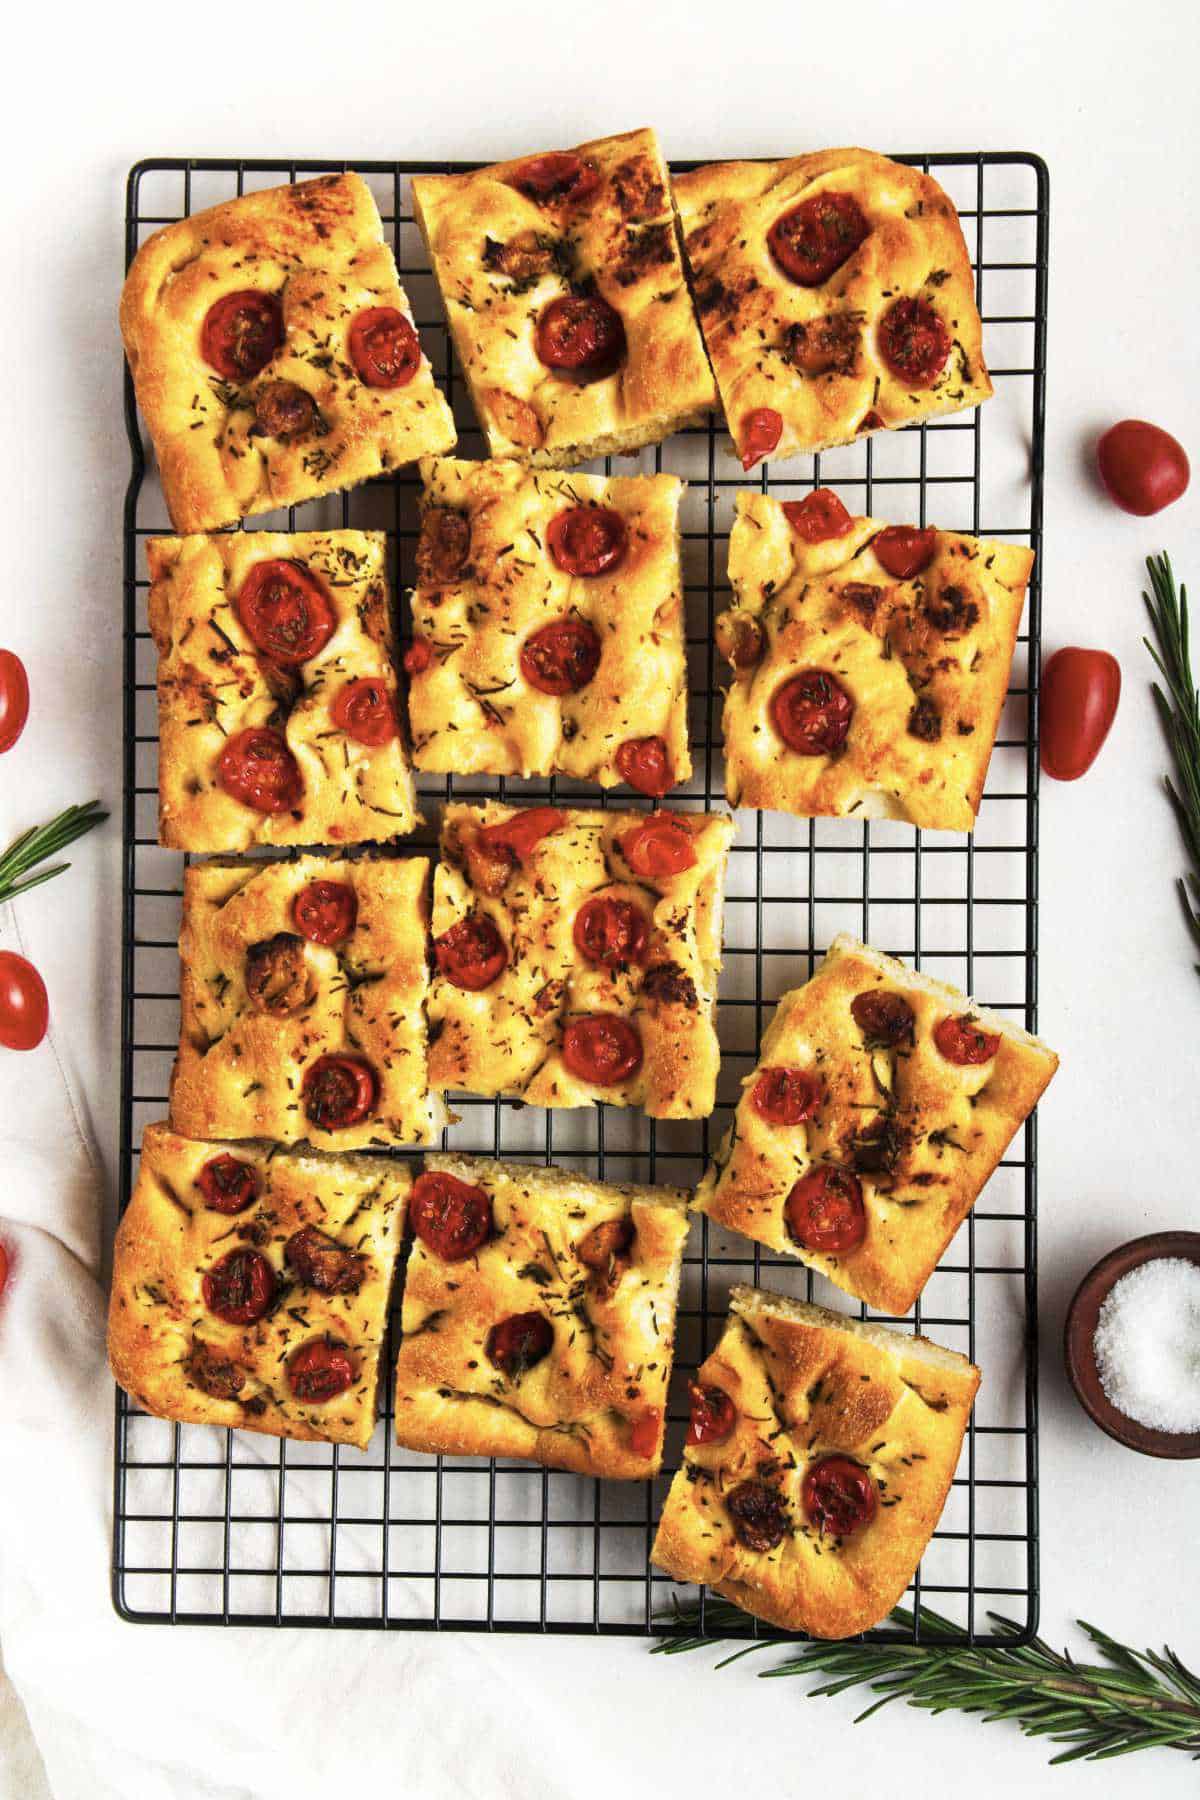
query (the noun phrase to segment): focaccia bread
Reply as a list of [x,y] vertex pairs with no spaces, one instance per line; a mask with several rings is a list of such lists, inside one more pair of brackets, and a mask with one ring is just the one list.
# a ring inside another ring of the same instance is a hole
[[493,801],[481,807],[447,806],[434,887],[434,974],[429,997],[431,1086],[511,1096],[549,1109],[603,1103],[639,1107],[655,1118],[703,1118],[713,1111],[719,1054],[713,1018],[720,959],[724,869],[734,829],[728,816],[691,813],[639,814],[535,807],[519,811]]
[[[970,831],[975,823],[1005,698],[1033,557],[1025,547],[932,528],[888,527],[868,517],[852,518],[828,489],[783,504],[762,494],[740,493],[730,541],[729,573],[736,604],[717,620],[717,642],[734,668],[723,716],[727,796],[733,804],[800,814],[901,818],[921,828]],[[832,525],[840,535],[812,537]]]
[[295,1153],[267,1143],[220,1144],[184,1138],[160,1122],[145,1129],[137,1184],[116,1236],[108,1334],[109,1361],[117,1381],[140,1407],[161,1418],[253,1430],[283,1437],[367,1446],[375,1425],[377,1378],[386,1332],[388,1302],[411,1183],[409,1166],[397,1160]]
[[692,772],[687,737],[687,681],[678,516],[683,484],[672,476],[613,478],[532,472],[513,462],[428,459],[420,466],[425,486],[413,603],[414,643],[406,656],[414,763],[422,771],[463,774],[564,775],[610,787],[625,781],[646,794],[661,795]]
[[718,163],[678,176],[674,188],[696,302],[729,428],[744,468],[767,456],[788,458],[851,442],[864,433],[978,405],[992,394],[970,262],[955,207],[933,177],[862,149],[848,147],[778,161]]
[[306,1140],[325,1150],[433,1142],[445,1111],[428,1086],[426,1018],[429,863],[425,858],[337,860],[307,856],[281,863],[205,862],[185,869],[181,936],[181,1034],[171,1086],[170,1118],[173,1128],[194,1137],[271,1138],[285,1144]]
[[673,1479],[652,1552],[652,1562],[678,1581],[702,1583],[764,1621],[821,1638],[842,1638],[869,1629],[887,1616],[906,1590],[946,1503],[981,1374],[967,1359],[930,1341],[748,1287],[737,1286],[724,1335],[697,1373],[684,1463]]
[[654,131],[642,129],[551,153],[517,159],[465,174],[413,178],[414,209],[430,253],[460,361],[492,455],[560,468],[659,442],[675,430],[698,421],[717,404],[715,389],[684,275],[666,167]]
[[248,533],[149,539],[149,621],[158,652],[160,843],[191,851],[240,851],[255,845],[347,844],[411,832],[421,822],[397,708],[384,534],[341,530],[292,534]]
[[560,1169],[432,1154],[414,1185],[410,1208],[413,1242],[406,1275],[395,1391],[397,1442],[414,1451],[524,1459],[555,1469],[619,1479],[649,1479],[660,1470],[683,1246],[688,1232],[687,1193],[672,1188],[602,1184]]
[[697,1206],[717,1222],[802,1261],[877,1310],[900,1316],[912,1306],[954,1234],[1059,1066],[1048,1047],[1002,1015],[975,1007],[962,993],[842,934],[808,983],[781,998],[760,1046],[758,1065],[744,1082],[734,1121],[697,1193]]
[[167,509],[177,532],[204,531],[348,487],[456,443],[453,419],[420,346],[374,199],[361,177],[348,172],[245,195],[169,225],[147,240],[136,256],[123,289],[119,318],[136,394],[155,447]]

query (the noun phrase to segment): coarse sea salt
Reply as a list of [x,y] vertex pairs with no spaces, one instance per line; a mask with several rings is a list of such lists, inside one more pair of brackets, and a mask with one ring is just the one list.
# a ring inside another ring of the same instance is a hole
[[1200,1266],[1181,1258],[1162,1257],[1146,1262],[1117,1280],[1101,1305],[1093,1344],[1103,1393],[1120,1412],[1146,1427],[1169,1433],[1188,1433],[1200,1430]]

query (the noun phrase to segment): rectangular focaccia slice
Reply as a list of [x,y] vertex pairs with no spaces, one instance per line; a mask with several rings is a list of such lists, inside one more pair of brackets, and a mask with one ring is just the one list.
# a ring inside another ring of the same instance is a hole
[[430,1154],[414,1186],[410,1211],[413,1239],[406,1275],[395,1391],[396,1439],[412,1451],[524,1459],[555,1469],[619,1479],[649,1479],[660,1470],[683,1246],[688,1233],[687,1194],[673,1188],[604,1184],[556,1168]]
[[821,151],[787,160],[712,164],[676,177],[674,189],[700,319],[735,449],[747,469],[766,455],[784,459],[852,442],[860,434],[978,405],[992,394],[969,258],[955,207],[933,177],[861,148]]
[[309,856],[278,863],[203,862],[185,870],[181,936],[181,1034],[171,1086],[170,1118],[173,1128],[195,1137],[260,1137],[336,1150],[432,1142],[443,1122],[444,1108],[428,1087],[426,1018],[429,863],[425,858],[336,860]]
[[[797,503],[783,503],[761,494],[738,494],[728,556],[735,605],[717,620],[717,642],[734,668],[723,716],[727,797],[735,805],[813,815],[901,818],[921,828],[969,832],[975,823],[1007,690],[1012,658],[1034,556],[1024,547],[934,528],[887,527],[870,517],[851,518],[831,491],[823,489]],[[841,535],[816,537],[832,523]]]
[[872,1307],[899,1317],[913,1305],[948,1244],[1059,1066],[1055,1053],[1003,1015],[975,1007],[962,993],[842,934],[808,983],[781,998],[761,1043],[757,1067],[745,1081],[732,1125],[698,1191],[697,1206],[711,1218],[778,1252],[793,1255]]
[[160,843],[191,851],[240,851],[253,846],[351,843],[409,833],[421,822],[399,721],[384,534],[344,530],[290,534],[248,533],[149,539],[149,618],[158,653]]
[[428,247],[456,346],[491,455],[562,468],[655,443],[697,421],[716,404],[716,393],[683,271],[666,167],[654,131],[641,129],[557,152],[521,158],[464,174],[413,178],[414,211]]
[[428,459],[420,465],[424,491],[413,608],[414,644],[406,657],[414,763],[421,771],[464,774],[564,775],[610,787],[624,782],[655,796],[690,776],[684,619],[678,516],[683,484],[671,476],[612,478],[530,471],[513,462]]
[[678,1581],[703,1584],[764,1621],[821,1638],[845,1638],[878,1624],[902,1598],[939,1520],[951,1485],[981,1374],[965,1357],[918,1337],[744,1286],[736,1286],[723,1338],[697,1372],[685,1461],[673,1479],[651,1555],[654,1564]]
[[303,1154],[265,1143],[220,1144],[184,1138],[160,1122],[145,1129],[137,1184],[117,1232],[108,1331],[109,1360],[116,1379],[138,1405],[158,1417],[366,1447],[374,1430],[377,1382],[393,1276],[412,1176],[406,1163],[376,1158]]
[[480,807],[453,805],[445,808],[434,890],[434,973],[429,999],[431,1085],[486,1095],[504,1094],[547,1108],[605,1104],[640,1107],[653,1118],[704,1118],[714,1109],[719,1052],[713,1020],[720,960],[724,870],[735,827],[727,816],[690,813],[640,814],[537,807],[518,811],[495,801]]
[[168,511],[177,532],[204,531],[349,487],[456,443],[452,414],[422,353],[373,196],[359,175],[346,173],[245,195],[167,226],[142,245],[126,280],[119,313],[136,395],[155,447]]

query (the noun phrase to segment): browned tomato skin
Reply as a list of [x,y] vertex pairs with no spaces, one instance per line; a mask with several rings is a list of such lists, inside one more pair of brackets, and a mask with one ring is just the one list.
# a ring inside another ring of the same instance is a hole
[[231,1251],[208,1270],[202,1278],[202,1294],[206,1308],[226,1323],[247,1325],[255,1322],[269,1310],[275,1295],[275,1279],[270,1263],[258,1252],[244,1248]]
[[569,1073],[590,1085],[615,1086],[629,1079],[640,1069],[643,1058],[642,1043],[635,1028],[626,1019],[610,1014],[584,1014],[569,1020],[564,1029],[562,1045],[563,1062]]
[[472,1255],[488,1241],[493,1231],[492,1199],[483,1188],[462,1181],[445,1171],[426,1171],[414,1182],[409,1205],[409,1219],[414,1233],[441,1260],[447,1262],[461,1261]]
[[669,813],[655,813],[643,824],[628,832],[620,841],[621,852],[633,873],[648,879],[669,879],[695,866],[697,858],[692,835],[680,821]]
[[821,487],[801,500],[782,502],[782,510],[792,529],[801,540],[810,544],[842,538],[853,530],[853,519],[839,497],[828,488]]
[[840,750],[848,735],[854,711],[852,698],[834,676],[825,670],[809,669],[789,679],[777,689],[770,702],[770,716],[777,732],[789,749],[800,755],[813,756],[831,755]]
[[318,878],[311,882],[297,895],[292,908],[293,921],[300,934],[311,942],[330,948],[343,941],[353,933],[357,922],[357,899],[353,888],[344,883]]
[[295,933],[279,932],[248,947],[244,963],[243,976],[247,999],[252,1009],[271,1017],[284,1018],[298,1011],[310,1001],[312,990],[303,939]]
[[768,246],[777,265],[792,280],[805,287],[820,286],[854,254],[869,235],[870,227],[858,204],[850,194],[827,192],[809,198],[779,217],[768,231]]
[[911,580],[924,571],[932,560],[937,548],[937,532],[935,528],[887,527],[871,541],[871,548],[884,570],[896,580]]
[[272,438],[285,443],[304,434],[312,428],[317,419],[317,408],[311,395],[295,383],[288,381],[276,381],[265,385],[256,395],[254,401],[255,419],[248,436]]
[[600,639],[592,626],[582,619],[572,617],[555,620],[539,629],[521,647],[519,662],[522,675],[528,684],[540,692],[556,698],[581,691],[592,681],[599,667],[602,649]]
[[457,509],[445,506],[427,506],[423,511],[416,553],[416,563],[419,582],[425,587],[441,587],[454,582],[464,573],[470,556],[471,540],[471,527],[469,518]]
[[225,295],[209,308],[201,329],[201,356],[225,381],[236,382],[253,378],[268,364],[284,340],[283,309],[277,296],[252,289]]
[[459,921],[433,943],[438,971],[454,985],[465,991],[473,992],[482,991],[494,983],[508,965],[508,949],[497,926],[486,914],[472,914]]
[[781,1126],[794,1126],[815,1119],[824,1098],[824,1083],[813,1071],[781,1067],[771,1067],[762,1071],[751,1092],[751,1104],[755,1112],[768,1123]]
[[286,1245],[287,1261],[303,1283],[324,1294],[337,1295],[357,1292],[366,1278],[367,1262],[363,1256],[347,1248],[314,1226],[307,1226],[292,1234]]
[[1181,444],[1168,433],[1144,420],[1123,420],[1104,433],[1097,446],[1097,460],[1102,481],[1111,499],[1123,510],[1138,517],[1152,516],[1174,502],[1187,490],[1190,478],[1189,460]]
[[1000,1048],[1000,1035],[985,1031],[971,1015],[948,1016],[940,1021],[933,1033],[935,1046],[946,1060],[959,1066],[980,1066],[992,1060]]
[[915,1017],[912,1007],[902,995],[885,990],[869,989],[855,996],[851,1004],[851,1014],[868,1043],[884,1047],[893,1047],[901,1043],[913,1041]]
[[793,1185],[784,1203],[784,1221],[789,1234],[801,1247],[817,1253],[846,1254],[858,1248],[865,1241],[867,1224],[861,1184],[851,1171],[822,1163],[813,1167]]
[[610,896],[597,896],[586,901],[576,914],[572,934],[575,947],[588,962],[602,967],[623,968],[640,961],[644,955],[648,937],[649,923],[643,910],[630,901]]
[[402,312],[392,307],[366,308],[356,314],[351,324],[348,346],[350,360],[364,386],[383,389],[394,389],[410,384],[420,365],[421,357],[419,342],[412,324]]
[[507,178],[508,184],[539,204],[558,202],[576,205],[591,196],[599,187],[601,178],[595,166],[571,152],[551,152],[525,160]]
[[357,1367],[348,1346],[335,1340],[320,1338],[301,1346],[288,1359],[287,1374],[290,1390],[295,1398],[309,1404],[322,1404],[336,1398],[351,1388],[358,1378]]
[[576,1255],[583,1265],[595,1272],[611,1273],[614,1263],[626,1260],[635,1236],[634,1226],[631,1217],[604,1221],[592,1228],[580,1241],[576,1248]]
[[748,470],[775,450],[782,436],[783,422],[781,414],[775,409],[765,407],[753,409],[743,416],[741,423],[742,450],[741,459],[744,470]]
[[542,1313],[530,1312],[510,1316],[491,1327],[485,1342],[485,1356],[510,1380],[518,1380],[551,1352],[554,1340],[553,1326]]
[[730,1395],[720,1386],[713,1384],[691,1384],[689,1423],[685,1441],[688,1445],[717,1444],[727,1441],[735,1429],[738,1418],[738,1410]]
[[757,1553],[767,1553],[776,1548],[792,1530],[785,1504],[776,1490],[762,1481],[746,1480],[726,1495],[725,1503],[732,1519],[735,1535],[745,1547]]
[[226,1215],[235,1215],[245,1210],[254,1203],[260,1190],[258,1173],[252,1166],[229,1154],[222,1154],[210,1159],[201,1169],[196,1180],[196,1185],[203,1198],[206,1208]]
[[273,814],[297,809],[303,797],[303,782],[300,770],[282,734],[268,727],[251,727],[230,738],[223,747],[217,765],[217,778],[222,789],[242,804],[264,814]]
[[801,1489],[801,1505],[806,1517],[821,1534],[843,1539],[872,1522],[877,1512],[878,1498],[876,1486],[868,1471],[850,1457],[832,1454],[817,1461],[806,1472]]
[[615,509],[605,507],[575,506],[558,512],[547,529],[546,544],[552,560],[562,571],[574,577],[590,578],[609,573],[621,565],[628,548],[628,532],[624,519]]
[[366,1121],[374,1111],[378,1098],[378,1081],[373,1069],[362,1059],[351,1055],[329,1054],[318,1058],[306,1071],[301,1085],[305,1115],[310,1123],[325,1131],[347,1129]]

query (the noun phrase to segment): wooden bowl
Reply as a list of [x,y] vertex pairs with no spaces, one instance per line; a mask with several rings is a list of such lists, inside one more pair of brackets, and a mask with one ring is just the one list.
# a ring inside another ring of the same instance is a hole
[[1200,1457],[1200,1433],[1169,1433],[1147,1427],[1127,1417],[1111,1404],[1101,1385],[1094,1350],[1094,1338],[1101,1306],[1116,1281],[1138,1266],[1162,1258],[1181,1258],[1200,1266],[1200,1232],[1170,1231],[1147,1235],[1116,1248],[1097,1263],[1083,1279],[1069,1307],[1065,1328],[1065,1359],[1069,1378],[1079,1401],[1094,1422],[1112,1438],[1134,1451],[1161,1458],[1186,1459]]

